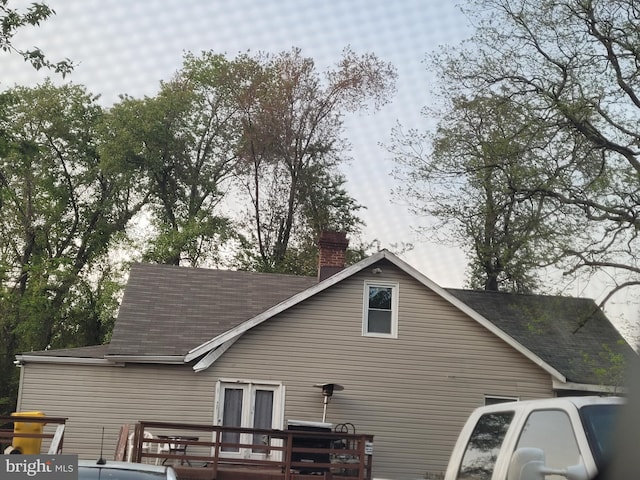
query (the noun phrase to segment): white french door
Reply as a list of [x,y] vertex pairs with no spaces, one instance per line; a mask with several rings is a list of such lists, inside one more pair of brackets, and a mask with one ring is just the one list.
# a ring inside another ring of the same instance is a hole
[[[282,429],[282,424],[283,388],[281,384],[252,382],[219,381],[217,386],[216,405],[216,420],[218,425],[259,429]],[[270,445],[275,445],[271,439],[258,434],[243,434],[232,432],[224,432],[222,442],[247,444],[254,445],[250,448],[242,448],[234,446],[225,447],[221,449],[221,456],[236,458],[263,458],[275,454],[266,447]]]

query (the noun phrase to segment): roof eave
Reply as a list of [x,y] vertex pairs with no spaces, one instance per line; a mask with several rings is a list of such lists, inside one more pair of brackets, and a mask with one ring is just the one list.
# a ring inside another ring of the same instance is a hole
[[193,366],[193,369],[196,373],[207,369],[230,348],[241,335],[237,336],[227,341],[223,344],[212,350],[203,357]]
[[627,394],[627,388],[622,386],[604,385],[588,384],[569,382],[561,382],[553,379],[553,389],[556,390],[584,391],[589,392],[607,394]]
[[24,354],[20,355],[16,355],[16,361],[18,365],[28,363],[38,363],[61,364],[89,365],[96,366],[124,366],[120,362],[108,360],[103,358],[68,357],[41,355],[33,355]]
[[186,363],[184,355],[125,355],[107,354],[104,358],[112,362],[132,363],[153,364],[182,364]]

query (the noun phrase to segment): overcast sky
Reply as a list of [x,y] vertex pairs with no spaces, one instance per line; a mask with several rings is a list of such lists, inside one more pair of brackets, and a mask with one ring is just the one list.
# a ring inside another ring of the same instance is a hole
[[[345,168],[350,191],[367,210],[363,213],[366,223],[365,240],[380,240],[383,248],[395,243],[412,242],[416,248],[404,258],[442,286],[461,286],[464,280],[464,259],[458,251],[418,242],[410,227],[419,221],[392,199],[390,173],[393,167],[388,153],[378,144],[388,142],[391,129],[398,120],[408,127],[420,127],[426,123],[419,110],[429,103],[429,88],[433,80],[424,64],[425,56],[442,45],[456,43],[470,34],[467,20],[453,1],[363,0],[138,0],[48,0],[57,14],[38,28],[22,31],[15,41],[22,48],[41,47],[52,61],[70,57],[78,65],[67,80],[86,86],[93,93],[100,94],[105,105],[113,104],[124,93],[137,97],[156,94],[160,80],[169,79],[181,66],[183,53],[210,50],[231,56],[248,51],[280,52],[298,46],[304,55],[314,59],[321,72],[339,60],[343,49],[349,46],[358,53],[371,52],[394,65],[398,72],[398,92],[381,111],[347,117],[347,137],[352,146],[352,161]],[[1,55],[0,89],[17,84],[34,84],[52,73],[34,71],[17,56]]]
[[[401,242],[412,242],[416,248],[401,257],[443,287],[463,287],[465,260],[460,251],[416,238],[411,228],[421,223],[392,197],[393,180],[390,175],[393,165],[388,154],[379,144],[388,142],[391,129],[397,121],[406,127],[424,129],[429,126],[419,110],[432,102],[429,93],[433,78],[424,62],[426,55],[445,45],[455,45],[471,34],[470,21],[462,14],[455,0],[124,0],[47,0],[57,14],[37,29],[23,30],[15,40],[20,48],[41,47],[52,61],[69,58],[78,65],[67,80],[84,85],[94,94],[100,94],[104,105],[111,105],[124,93],[137,97],[156,94],[160,80],[169,79],[181,66],[183,53],[210,50],[233,57],[239,52],[262,51],[276,53],[298,46],[304,55],[313,58],[321,72],[338,61],[344,47],[349,46],[357,53],[371,52],[394,65],[398,72],[398,90],[391,103],[375,114],[354,115],[348,118],[346,136],[352,145],[352,162],[344,169],[351,194],[368,209],[362,214],[366,222],[365,240],[380,239],[382,248]],[[35,71],[17,56],[1,53],[0,90],[16,84],[33,85],[52,73]],[[576,282],[566,293],[597,298],[604,294],[604,286]],[[11,5],[28,5],[28,1],[9,0]],[[625,294],[617,299],[621,304],[630,300]]]

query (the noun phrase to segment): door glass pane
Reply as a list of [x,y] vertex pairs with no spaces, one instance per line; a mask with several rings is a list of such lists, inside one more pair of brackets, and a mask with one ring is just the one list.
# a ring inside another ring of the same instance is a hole
[[513,417],[513,412],[497,412],[483,415],[478,421],[473,431],[466,448],[457,478],[459,480],[490,480],[492,476],[498,453]]
[[[272,429],[272,424],[273,408],[274,392],[270,390],[256,390],[255,395],[255,407],[253,424],[253,428],[258,429]],[[253,434],[253,445],[268,445],[269,439],[264,437],[262,434]],[[254,451],[265,451],[262,449],[254,449]]]
[[[237,427],[241,427],[243,403],[243,389],[225,388],[224,393],[223,418],[223,426]],[[223,432],[222,439],[223,443],[239,443],[240,439],[240,432]],[[236,452],[240,450],[236,447],[224,447],[220,450],[227,452]]]

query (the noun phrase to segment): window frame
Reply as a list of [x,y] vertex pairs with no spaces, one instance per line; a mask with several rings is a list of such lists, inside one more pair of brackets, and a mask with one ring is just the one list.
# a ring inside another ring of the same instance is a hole
[[[362,333],[362,335],[366,337],[389,338],[398,338],[398,318],[399,296],[399,282],[372,280],[364,280],[363,297]],[[369,332],[369,292],[371,287],[387,288],[391,288],[391,304],[390,333]]]

